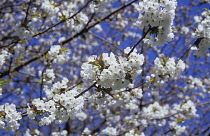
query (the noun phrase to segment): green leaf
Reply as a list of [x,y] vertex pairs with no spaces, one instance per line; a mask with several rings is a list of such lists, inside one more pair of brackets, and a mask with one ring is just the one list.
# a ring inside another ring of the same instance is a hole
[[36,82],[41,83],[42,83],[42,81],[38,79],[35,79]]
[[1,87],[6,84],[8,84],[11,80],[4,81],[0,79],[0,87]]
[[168,57],[163,56],[161,57],[163,61],[162,65],[165,66],[166,66],[167,60],[168,62]]
[[204,10],[208,13],[210,13],[210,12],[207,8],[203,8],[203,10]]
[[96,66],[100,66],[100,64],[96,61],[92,62],[90,62],[88,63]]
[[31,18],[36,18],[40,16],[40,14],[41,13],[37,12],[31,16],[33,17]]
[[64,47],[60,49],[62,50],[60,51],[64,52],[68,52],[70,50],[68,48]]

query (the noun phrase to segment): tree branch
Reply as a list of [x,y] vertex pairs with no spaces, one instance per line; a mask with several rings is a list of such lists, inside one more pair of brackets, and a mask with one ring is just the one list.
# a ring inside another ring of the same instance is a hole
[[81,35],[86,32],[88,32],[88,30],[89,30],[96,25],[104,21],[116,13],[125,8],[129,6],[133,3],[139,0],[134,0],[126,4],[114,11],[103,18],[98,20],[101,20],[94,23],[88,27],[84,27],[81,31],[77,33],[68,39],[67,39],[61,43],[62,45],[67,43],[71,41],[75,38]]
[[130,51],[127,56],[129,56],[134,50],[138,45],[146,36],[152,29],[150,26],[149,28],[138,42],[134,45]]
[[77,98],[79,97],[92,88],[96,85],[96,82],[94,83],[89,87],[79,94],[74,97]]
[[9,75],[11,73],[18,71],[24,67],[25,66],[39,59],[45,55],[46,53],[47,55],[48,49],[47,51],[29,60],[23,63],[18,66],[11,68],[11,70],[3,71],[5,72],[0,73],[0,78],[4,78],[2,77]]

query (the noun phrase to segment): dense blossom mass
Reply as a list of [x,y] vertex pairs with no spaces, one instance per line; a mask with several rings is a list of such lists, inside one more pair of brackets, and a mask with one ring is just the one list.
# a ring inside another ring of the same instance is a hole
[[[80,88],[76,88],[69,91],[64,92],[66,93],[61,93],[62,89],[67,89],[67,85],[68,79],[64,78],[62,81],[62,82],[55,83],[51,89],[48,89],[46,86],[45,90],[47,95],[47,99],[43,100],[38,99],[40,98],[35,99],[32,101],[32,105],[28,107],[27,111],[29,118],[34,119],[38,119],[39,121],[39,126],[48,125],[53,122],[55,122],[57,124],[59,124],[65,122],[70,118],[74,118],[76,115],[80,113],[83,106],[84,101],[83,97],[75,98],[73,97],[77,95]],[[39,117],[36,116],[39,115]]]
[[154,82],[154,80],[158,83],[163,84],[163,83],[172,79],[177,79],[181,77],[181,71],[182,73],[185,69],[185,63],[181,60],[180,59],[176,65],[175,60],[174,58],[168,58],[163,56],[159,58],[156,58],[154,61],[155,66],[154,67],[154,74],[150,74],[152,75],[147,77],[148,81],[150,81]]
[[21,113],[16,111],[16,106],[13,104],[5,103],[4,105],[0,105],[0,118],[1,116],[0,120],[1,118],[0,123],[0,128],[7,131],[12,131],[10,132],[17,130],[19,128],[20,124],[18,123],[18,119],[19,121],[22,117],[21,118]]
[[[209,74],[210,18],[209,0],[192,1],[188,0],[184,2],[180,0],[66,0],[0,0],[0,7],[0,126],[0,135],[19,135],[30,136],[41,135],[64,136],[72,135],[91,136],[114,136],[118,135],[133,136],[162,135],[166,136],[193,135],[209,135],[209,106],[210,78]],[[197,14],[197,7],[202,7]]]
[[158,34],[153,38],[152,36],[150,39],[145,39],[144,42],[150,44],[157,45],[161,46],[168,42],[170,42],[174,37],[174,33],[173,35],[172,30],[173,20],[175,16],[175,9],[177,4],[176,0],[159,0],[161,1],[155,0],[143,0],[143,1],[139,3],[139,7],[136,9],[139,11],[139,15],[137,25],[142,28],[145,26],[149,26],[156,29],[157,32],[154,33]]
[[[81,77],[82,75],[84,81],[88,80],[89,79],[93,81],[96,81],[101,87],[106,88],[110,88],[114,90],[120,89],[125,87],[132,83],[132,79],[134,78],[141,73],[141,66],[143,65],[144,61],[144,57],[142,54],[138,54],[136,49],[135,51],[131,53],[128,57],[116,56],[112,53],[109,56],[108,53],[104,53],[99,57],[101,58],[95,58],[93,55],[85,64],[84,62],[82,66]],[[129,47],[124,50],[125,54],[129,53],[130,49]]]

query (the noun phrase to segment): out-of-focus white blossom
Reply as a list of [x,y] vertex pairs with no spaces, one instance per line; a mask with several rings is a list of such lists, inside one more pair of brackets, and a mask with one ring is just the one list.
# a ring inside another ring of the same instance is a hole
[[40,19],[36,18],[32,18],[31,22],[29,22],[25,24],[17,23],[15,27],[15,30],[18,37],[22,40],[30,40],[37,31],[37,27],[36,24],[39,23],[40,23]]
[[186,132],[186,127],[185,126],[181,126],[177,124],[177,123],[173,121],[174,122],[170,122],[169,124],[171,129],[175,131],[176,135],[179,135],[185,132]]
[[204,92],[206,92],[207,91],[204,84],[203,83],[201,79],[195,77],[189,76],[190,77],[185,77],[187,84],[186,88],[193,89],[193,90],[200,89]]
[[0,55],[0,66],[4,64],[5,63],[5,59],[8,58],[11,54],[6,50],[1,50]]
[[60,131],[62,132],[52,132],[52,136],[67,136],[68,132],[65,130]]
[[83,113],[85,112],[81,112],[77,114],[76,113],[76,117],[81,121],[83,121],[87,118],[87,114]]
[[117,131],[116,128],[111,127],[107,127],[100,132],[103,134],[105,134],[111,136],[116,136],[117,135]]
[[45,0],[40,3],[42,3],[41,8],[45,10],[48,14],[53,15],[57,14],[59,12],[59,8],[55,6],[56,4],[56,2]]
[[189,32],[189,28],[184,26],[181,28],[181,34],[188,34]]
[[179,111],[177,112],[182,112],[185,116],[190,117],[195,117],[199,115],[197,113],[196,115],[196,110],[197,112],[195,104],[190,100],[186,101],[188,102],[178,104],[174,104],[174,110]]
[[139,135],[140,134],[136,134],[135,130],[131,129],[133,130],[128,131],[130,132],[125,133],[125,136],[145,136],[145,134],[143,132]]
[[[44,73],[43,80],[45,82],[48,84],[52,83],[52,82],[55,78],[55,74],[53,69],[46,69],[46,72]],[[41,73],[39,73],[41,77],[42,71],[38,71]]]
[[97,12],[102,11],[103,8],[108,4],[114,0],[95,0],[97,1],[93,1],[91,5],[90,4],[90,8],[93,9],[91,10]]

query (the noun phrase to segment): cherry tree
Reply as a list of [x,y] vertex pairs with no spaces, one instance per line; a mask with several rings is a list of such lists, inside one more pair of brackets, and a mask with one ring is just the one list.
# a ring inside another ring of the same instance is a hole
[[210,107],[210,61],[210,54],[209,50],[210,42],[210,11],[209,0],[188,0],[184,2],[180,0],[0,0],[0,15],[0,105],[0,135],[22,135],[26,136],[45,135],[59,136],[76,135],[104,135],[113,136],[120,135],[131,136],[164,135],[208,135],[210,131],[209,115]]

